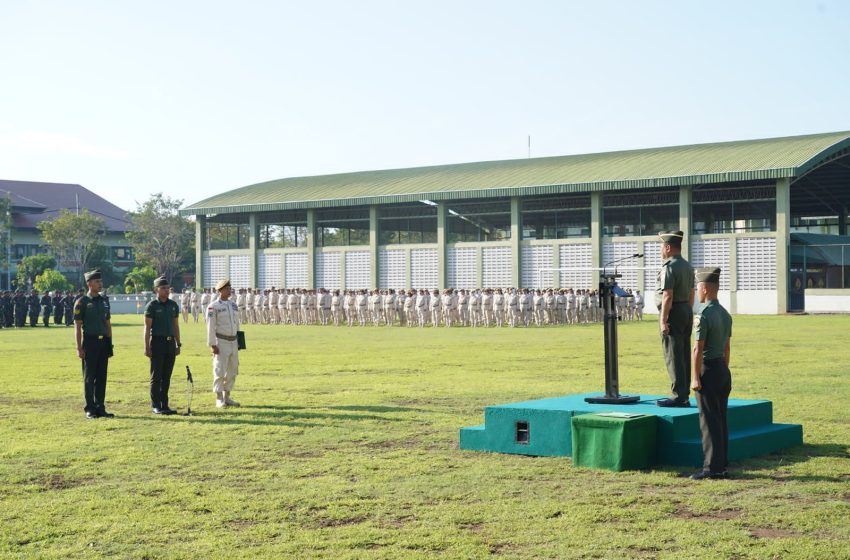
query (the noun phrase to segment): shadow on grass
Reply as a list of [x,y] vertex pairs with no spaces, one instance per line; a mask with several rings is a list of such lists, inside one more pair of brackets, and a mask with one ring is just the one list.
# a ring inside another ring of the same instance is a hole
[[805,463],[814,458],[838,458],[845,459],[850,458],[850,446],[839,444],[805,444],[784,451],[741,461],[740,466],[748,471],[736,475],[735,478],[756,480],[793,481],[811,482],[815,481],[830,482],[847,482],[850,477],[846,472],[832,476],[826,475],[792,474],[785,472],[778,472],[779,468]]
[[[292,412],[290,411],[320,410],[361,411],[378,413],[383,412],[426,412],[422,409],[387,406],[338,406],[316,407],[269,405],[243,405],[239,408],[261,411],[252,414],[265,415],[287,415],[310,418],[316,418],[320,417],[367,420],[401,421],[401,419],[375,415],[338,414],[314,412]],[[279,414],[270,411],[277,411]]]
[[173,422],[180,421],[204,424],[233,425],[274,426],[279,426],[309,428],[314,428],[331,427],[325,424],[282,420],[276,421],[265,419],[253,419],[228,416],[216,416],[193,412],[192,417],[187,417],[179,416],[183,420],[171,419],[155,416],[122,415],[121,418],[144,421],[159,422]]

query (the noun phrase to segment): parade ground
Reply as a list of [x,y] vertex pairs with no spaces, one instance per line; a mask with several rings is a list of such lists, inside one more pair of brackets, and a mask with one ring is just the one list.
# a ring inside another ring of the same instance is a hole
[[[602,325],[501,329],[246,325],[247,343],[233,395],[242,407],[215,409],[210,358],[203,324],[182,324],[183,355],[178,356],[170,393],[172,406],[186,412],[186,365],[195,377],[193,416],[151,415],[140,315],[113,316],[115,356],[110,360],[106,402],[115,419],[85,419],[81,375],[71,327],[1,330],[2,360],[0,378],[0,558],[264,559],[315,558],[832,558],[850,558],[850,352],[847,347],[848,316],[735,316],[732,343],[733,398],[772,400],[775,422],[803,424],[805,445],[730,465],[731,479],[695,482],[683,477],[694,470],[667,466],[645,471],[615,472],[574,468],[569,457],[542,458],[464,451],[458,448],[458,429],[482,423],[484,406],[604,390]],[[624,394],[664,394],[668,388],[655,319],[620,326],[620,388]]]

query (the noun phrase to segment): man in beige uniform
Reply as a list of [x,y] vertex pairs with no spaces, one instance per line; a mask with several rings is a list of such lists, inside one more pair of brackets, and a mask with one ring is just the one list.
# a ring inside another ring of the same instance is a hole
[[219,282],[216,287],[219,292],[219,298],[209,305],[206,312],[207,318],[207,342],[211,349],[213,356],[213,372],[214,378],[213,389],[216,394],[216,407],[239,406],[237,402],[232,400],[230,396],[238,371],[239,364],[237,342],[237,333],[240,323],[240,316],[238,306],[230,298],[232,289],[228,278]]

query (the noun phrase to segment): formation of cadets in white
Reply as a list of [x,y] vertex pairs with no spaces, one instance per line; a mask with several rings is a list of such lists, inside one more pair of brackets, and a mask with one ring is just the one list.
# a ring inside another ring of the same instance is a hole
[[[410,290],[376,289],[370,290],[254,289],[242,288],[236,290],[235,301],[238,306],[241,324],[269,324],[359,326],[402,326],[423,328],[427,326],[516,327],[596,323],[604,320],[597,290],[568,288],[564,289],[491,288],[481,289]],[[171,296],[180,305],[185,323],[191,314],[196,322],[216,296],[210,288],[200,292],[189,290]],[[625,290],[630,296],[617,298],[618,317],[622,320],[642,320],[645,300],[640,291]]]

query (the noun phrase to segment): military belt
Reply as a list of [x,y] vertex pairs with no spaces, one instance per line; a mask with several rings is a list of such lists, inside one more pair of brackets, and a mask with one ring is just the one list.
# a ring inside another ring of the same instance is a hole
[[236,341],[237,337],[235,336],[229,336],[218,333],[216,333],[216,337],[227,341]]
[[105,338],[105,335],[84,335],[84,338],[88,339],[92,339],[101,340]]
[[174,338],[173,336],[153,335],[152,334],[152,338],[159,339],[163,339],[167,341],[171,341],[175,339]]

